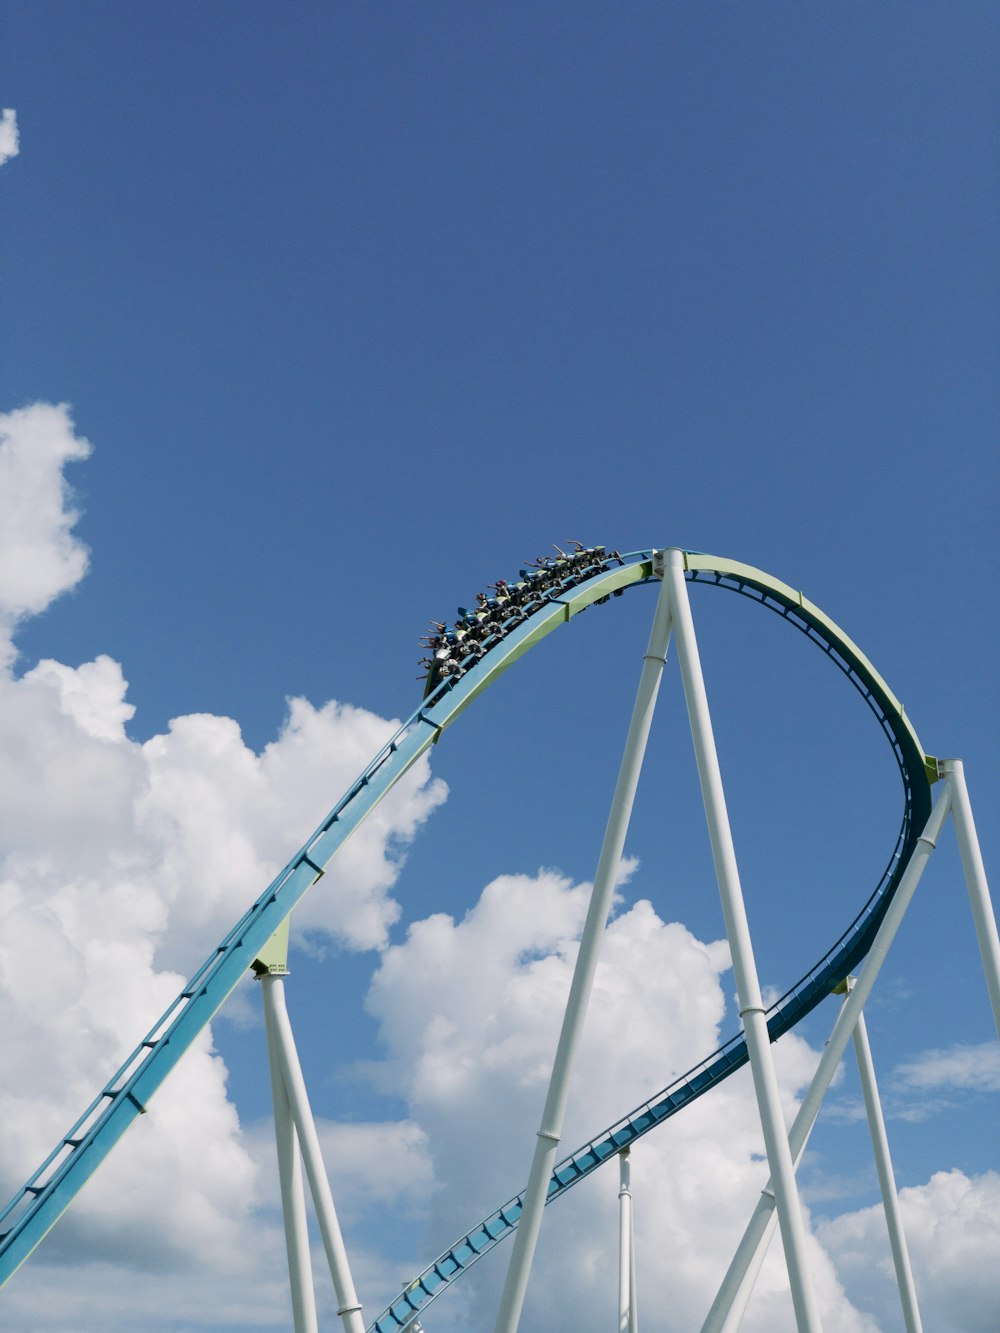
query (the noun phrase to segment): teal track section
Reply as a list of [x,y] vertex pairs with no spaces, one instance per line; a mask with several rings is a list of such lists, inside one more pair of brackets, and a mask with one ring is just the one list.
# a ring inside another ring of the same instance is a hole
[[[614,560],[603,560],[552,583],[526,618],[496,638],[479,661],[462,675],[444,680],[382,748],[312,834],[223,939],[51,1153],[0,1212],[0,1285],[4,1284],[32,1252],[157,1091],[278,928],[372,809],[485,688],[543,637],[597,601],[655,579],[653,551],[639,551]],[[930,783],[926,758],[899,704],[861,651],[803,596],[760,571],[722,559],[685,552],[687,579],[746,595],[781,616],[817,644],[860,692],[878,721],[896,757],[904,787],[903,819],[892,858],[860,912],[835,945],[769,1011],[768,1027],[773,1040],[796,1024],[863,959],[909,860],[930,808]],[[610,1158],[747,1062],[746,1045],[739,1034],[693,1069],[559,1164],[549,1185],[549,1203]],[[372,1333],[401,1329],[462,1273],[516,1228],[523,1198],[518,1194],[471,1230],[415,1278],[403,1294],[369,1326]]]

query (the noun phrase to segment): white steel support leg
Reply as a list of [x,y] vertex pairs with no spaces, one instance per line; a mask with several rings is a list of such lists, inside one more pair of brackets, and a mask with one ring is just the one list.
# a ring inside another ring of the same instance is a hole
[[[856,983],[847,998],[789,1134],[789,1148],[796,1161],[800,1157],[823,1100],[851,1036],[922,875],[951,808],[951,781],[945,781],[908,865],[885,914]],[[702,1333],[730,1333],[738,1327],[753,1285],[746,1280],[753,1264],[758,1271],[774,1226],[775,1199],[768,1181],[702,1329]]]
[[637,1333],[637,1327],[633,1204],[630,1186],[630,1150],[626,1148],[619,1153],[620,1171],[619,1200],[620,1204],[619,1229],[619,1310],[618,1333]]
[[[774,1207],[774,1197],[769,1180],[762,1194],[762,1200],[766,1200],[766,1224],[745,1267],[745,1272],[740,1266],[741,1256],[750,1236],[749,1229],[733,1262],[730,1272],[739,1269],[741,1275],[738,1286],[735,1290],[724,1282],[701,1333],[735,1333],[740,1327],[776,1229],[778,1220]],[[812,1119],[804,1128],[801,1145],[793,1155],[796,1173],[801,1162],[815,1119],[815,1112]],[[839,1028],[845,1024],[844,1006],[840,1005],[829,1042],[833,1040]],[[824,1094],[837,1068],[831,1067],[824,1090]],[[846,1025],[846,1036],[850,1037],[850,1027]],[[725,1305],[723,1292],[731,1303]],[[819,1100],[815,1104],[818,1112]]]
[[671,632],[670,601],[665,578],[660,590],[629,729],[610,812],[563,1021],[520,1218],[506,1276],[495,1333],[516,1333],[520,1318],[549,1183],[561,1135],[572,1066],[581,1035],[604,930],[609,912]]
[[821,1321],[806,1257],[806,1236],[772,1054],[740,882],[707,699],[684,577],[683,553],[676,549],[669,551],[664,582],[669,582],[678,658],[680,664],[718,883],[719,887],[767,1157],[771,1171],[796,1320],[800,1333],[820,1333]]
[[[863,1012],[859,1013],[853,1035],[853,1039],[891,1247],[905,1326],[907,1333],[923,1333],[910,1262],[903,1228],[887,1136]],[[849,978],[848,989],[853,989],[854,979]]]
[[948,760],[943,763],[944,772],[951,781],[953,792],[953,817],[990,999],[997,1031],[1000,1038],[1000,941],[993,909],[964,774],[964,763],[960,760]]
[[634,1204],[630,1207],[630,1269],[629,1273],[630,1287],[630,1297],[628,1333],[637,1333],[638,1329],[637,1300],[637,1266],[635,1237]]
[[264,1002],[269,1010],[279,1065],[287,1093],[290,1109],[302,1154],[338,1303],[338,1314],[343,1320],[345,1333],[364,1333],[364,1325],[326,1173],[324,1167],[318,1138],[284,1001],[284,991],[278,976],[264,976],[262,980]]
[[[275,1033],[272,1015],[273,1004],[265,998],[264,1013],[281,1194],[292,1305],[294,1333],[319,1333],[309,1248],[304,1189],[301,1170],[301,1156],[278,1052],[278,1038]],[[284,976],[274,975],[264,979],[265,985],[283,985]]]

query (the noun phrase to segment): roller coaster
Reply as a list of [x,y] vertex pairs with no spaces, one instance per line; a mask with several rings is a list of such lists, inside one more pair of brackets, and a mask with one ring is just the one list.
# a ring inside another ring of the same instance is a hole
[[[425,643],[427,676],[422,704],[380,750],[320,824],[225,936],[41,1165],[0,1212],[0,1285],[6,1282],[31,1253],[150,1100],[247,971],[267,972],[267,947],[305,893],[322,878],[336,852],[405,773],[497,678],[548,634],[587,609],[641,585],[663,583],[664,552],[650,549],[623,554],[578,546],[523,571],[517,583],[500,580],[472,611],[462,608],[454,624],[435,622]],[[903,790],[900,826],[891,857],[851,923],[824,955],[766,1011],[766,1038],[772,1042],[796,1025],[863,962],[916,853],[931,812],[932,785],[944,774],[938,761],[925,753],[901,704],[855,643],[799,591],[748,564],[691,551],[674,552],[687,585],[704,585],[744,596],[782,619],[816,646],[860,694],[892,752]],[[543,1202],[553,1203],[584,1178],[727,1078],[752,1057],[743,1031],[559,1163],[548,1176]],[[418,1315],[462,1274],[518,1228],[526,1203],[521,1191],[476,1224],[431,1263],[368,1326],[369,1333],[415,1328]]]

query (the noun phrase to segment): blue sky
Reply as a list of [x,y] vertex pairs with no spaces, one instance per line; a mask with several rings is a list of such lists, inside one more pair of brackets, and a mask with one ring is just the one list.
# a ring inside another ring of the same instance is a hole
[[[988,583],[998,555],[998,14],[987,4],[785,5],[468,6],[31,4],[10,0],[0,21],[0,103],[16,110],[21,149],[0,172],[0,412],[65,401],[92,456],[65,464],[88,574],[55,582],[43,609],[9,617],[18,651],[9,682],[66,689],[66,674],[30,675],[42,663],[120,662],[134,716],[122,718],[110,667],[88,676],[124,769],[142,762],[232,784],[233,735],[205,722],[164,743],[173,717],[233,718],[250,753],[272,745],[276,819],[251,868],[295,849],[318,807],[327,808],[363,761],[364,719],[304,720],[298,736],[314,783],[300,805],[276,773],[290,697],[401,718],[417,704],[417,636],[552,543],[574,538],[630,549],[675,544],[741,558],[801,588],[857,640],[904,703],[928,751],[964,757],[988,867],[996,866],[997,632]],[[351,1214],[375,1295],[501,1198],[450,1182],[442,1146],[455,1131],[394,1044],[390,959],[421,956],[412,927],[447,912],[458,925],[496,878],[554,871],[576,886],[591,877],[653,602],[636,592],[559,633],[510,673],[436,750],[425,785],[383,837],[407,850],[404,871],[360,877],[386,913],[379,938],[317,906],[308,947],[299,946],[289,994],[319,1113],[333,1124],[413,1124],[438,1182],[431,1208],[415,1192]],[[781,989],[816,958],[876,882],[899,822],[891,765],[857,701],[783,628],[708,590],[694,603],[763,980]],[[904,1069],[930,1052],[989,1041],[992,1029],[956,855],[950,841],[934,861],[869,1014],[901,1185],[927,1190],[933,1173],[958,1169],[979,1183],[995,1168],[996,1092],[953,1083],[918,1099]],[[669,674],[627,854],[639,859],[618,911],[638,932],[638,900],[708,943],[722,934],[676,675]],[[876,1198],[848,1078],[810,1166],[813,1214],[833,1226]],[[197,902],[199,840],[165,803],[156,847],[167,873],[194,876],[158,937],[162,968],[194,966],[228,922]],[[213,1029],[240,1122],[251,1139],[269,1111],[253,992]],[[507,1115],[512,1194],[526,1171],[536,1111],[528,1098],[521,1126]],[[853,1307],[877,1322],[886,1316],[829,1239]],[[110,794],[96,819],[108,864],[122,835]],[[59,796],[40,817],[67,855],[73,833]],[[515,947],[515,971],[563,946],[553,933]],[[63,1076],[68,1122],[89,1096],[85,1068]],[[234,798],[218,816],[222,844],[249,818]],[[184,1328],[249,1327],[247,1310],[232,1309]],[[75,741],[52,724],[50,755],[72,770]],[[440,1327],[491,1325],[472,1299]],[[45,853],[12,837],[6,874]],[[44,1075],[26,1065],[18,1079],[61,1080],[55,1037]],[[162,1279],[163,1236],[134,1269]],[[24,1330],[61,1328],[62,1309],[26,1317]],[[650,1092],[665,1082],[652,1055],[635,1084]],[[831,1020],[820,1011],[805,1033],[815,1048]],[[164,828],[188,829],[180,860]],[[174,1259],[194,1285],[198,1259]]]

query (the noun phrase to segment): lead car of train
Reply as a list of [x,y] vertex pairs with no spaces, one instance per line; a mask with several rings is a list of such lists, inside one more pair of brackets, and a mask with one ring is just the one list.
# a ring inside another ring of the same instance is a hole
[[[571,542],[573,549],[568,553],[555,546],[555,557],[540,557],[520,570],[519,581],[512,582],[502,579],[489,586],[490,591],[476,593],[476,607],[460,607],[454,624],[431,621],[431,632],[420,641],[426,655],[419,664],[426,669],[424,697],[428,696],[445,680],[459,678],[534,611],[567,589],[623,561],[617,550],[608,553],[604,546],[586,547],[578,542]],[[613,594],[620,597],[622,589]]]

